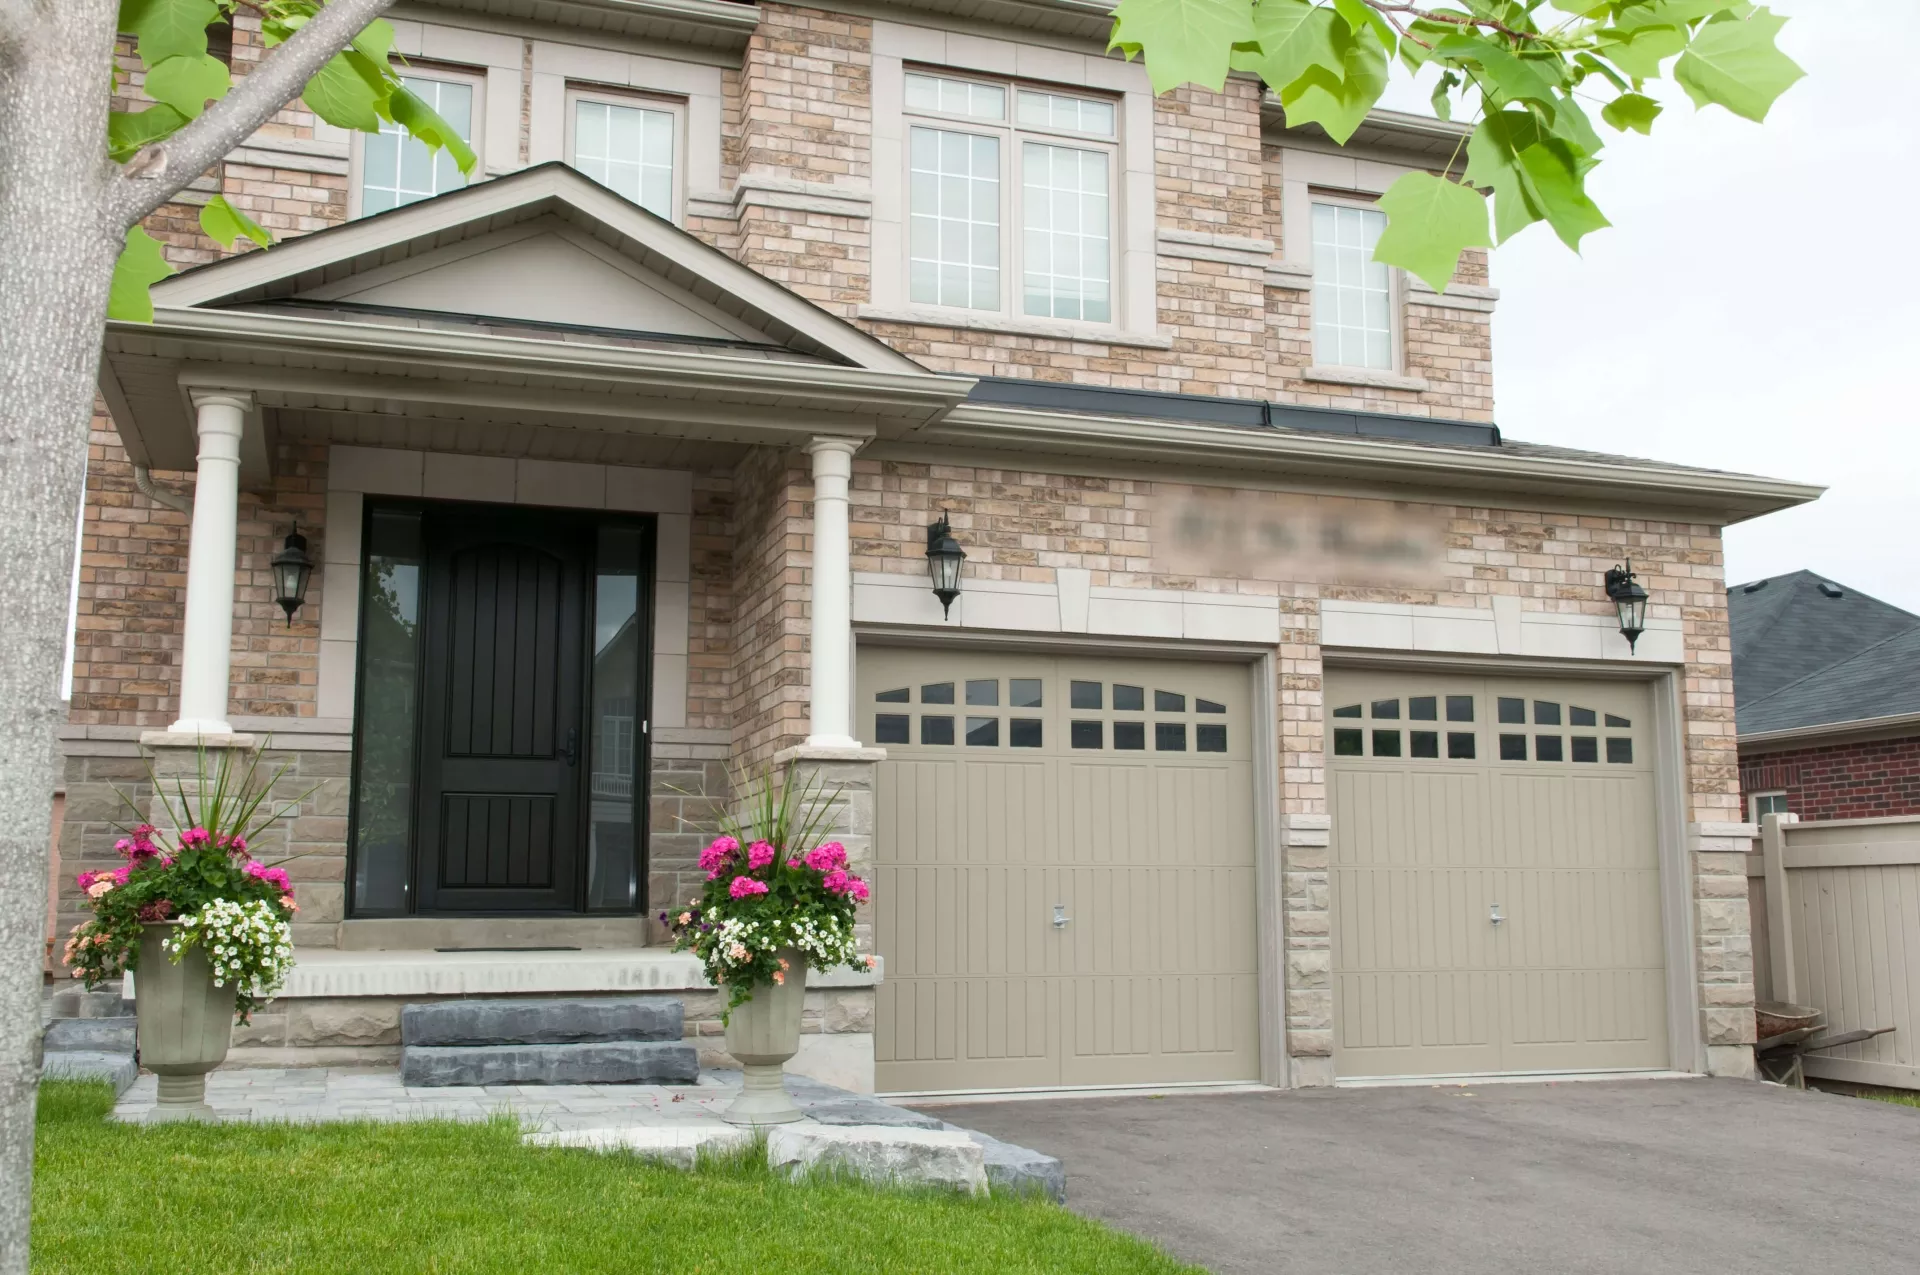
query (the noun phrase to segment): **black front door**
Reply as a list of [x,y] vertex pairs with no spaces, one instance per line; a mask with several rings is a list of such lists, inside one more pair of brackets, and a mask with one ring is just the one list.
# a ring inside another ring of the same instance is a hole
[[426,589],[416,825],[417,910],[439,912],[571,911],[579,906],[582,843],[586,621],[595,529],[587,520],[549,511],[434,507],[424,514]]

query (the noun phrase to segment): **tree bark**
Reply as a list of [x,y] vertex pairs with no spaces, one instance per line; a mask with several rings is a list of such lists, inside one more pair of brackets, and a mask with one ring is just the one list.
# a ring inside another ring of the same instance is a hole
[[100,346],[111,276],[125,230],[108,212],[105,196],[115,175],[104,150],[118,4],[113,0],[33,0],[11,6],[8,35],[0,47],[0,576],[7,588],[0,610],[0,1275],[27,1272],[35,1113],[41,1037],[41,974],[60,685],[77,512],[83,488]]

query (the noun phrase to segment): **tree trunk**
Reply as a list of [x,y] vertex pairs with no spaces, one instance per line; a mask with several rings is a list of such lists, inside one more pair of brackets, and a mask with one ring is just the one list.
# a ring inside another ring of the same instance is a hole
[[89,431],[111,273],[122,239],[103,209],[111,170],[104,143],[117,13],[115,0],[15,0],[0,31],[0,579],[6,586],[0,605],[0,1275],[27,1272],[35,1108],[40,1057],[41,971],[59,696],[77,515],[83,493]]

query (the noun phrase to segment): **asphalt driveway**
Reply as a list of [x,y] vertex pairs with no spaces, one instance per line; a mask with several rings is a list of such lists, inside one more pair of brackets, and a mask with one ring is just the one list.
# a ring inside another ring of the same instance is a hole
[[1920,1271],[1920,1110],[1861,1099],[1702,1079],[1688,1080],[1041,1100],[934,1108],[942,1117],[1060,1157],[1067,1170],[1070,1208],[1157,1241],[1183,1259],[1222,1273],[1312,1272],[1316,1275],[1474,1272],[1833,1272],[1837,1275]]

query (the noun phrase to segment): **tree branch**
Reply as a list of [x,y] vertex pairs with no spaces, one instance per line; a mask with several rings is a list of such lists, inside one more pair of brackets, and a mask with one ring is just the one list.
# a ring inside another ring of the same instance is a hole
[[139,222],[255,132],[301,92],[310,78],[396,0],[333,0],[249,74],[236,80],[226,96],[170,137],[141,151],[124,167],[107,195],[107,213],[113,224],[123,230]]
[[1424,10],[1410,3],[1390,3],[1385,0],[1362,0],[1371,8],[1385,16],[1391,13],[1409,14],[1416,19],[1468,28],[1487,28],[1523,41],[1540,41],[1543,37],[1538,33],[1519,31],[1494,20]]

